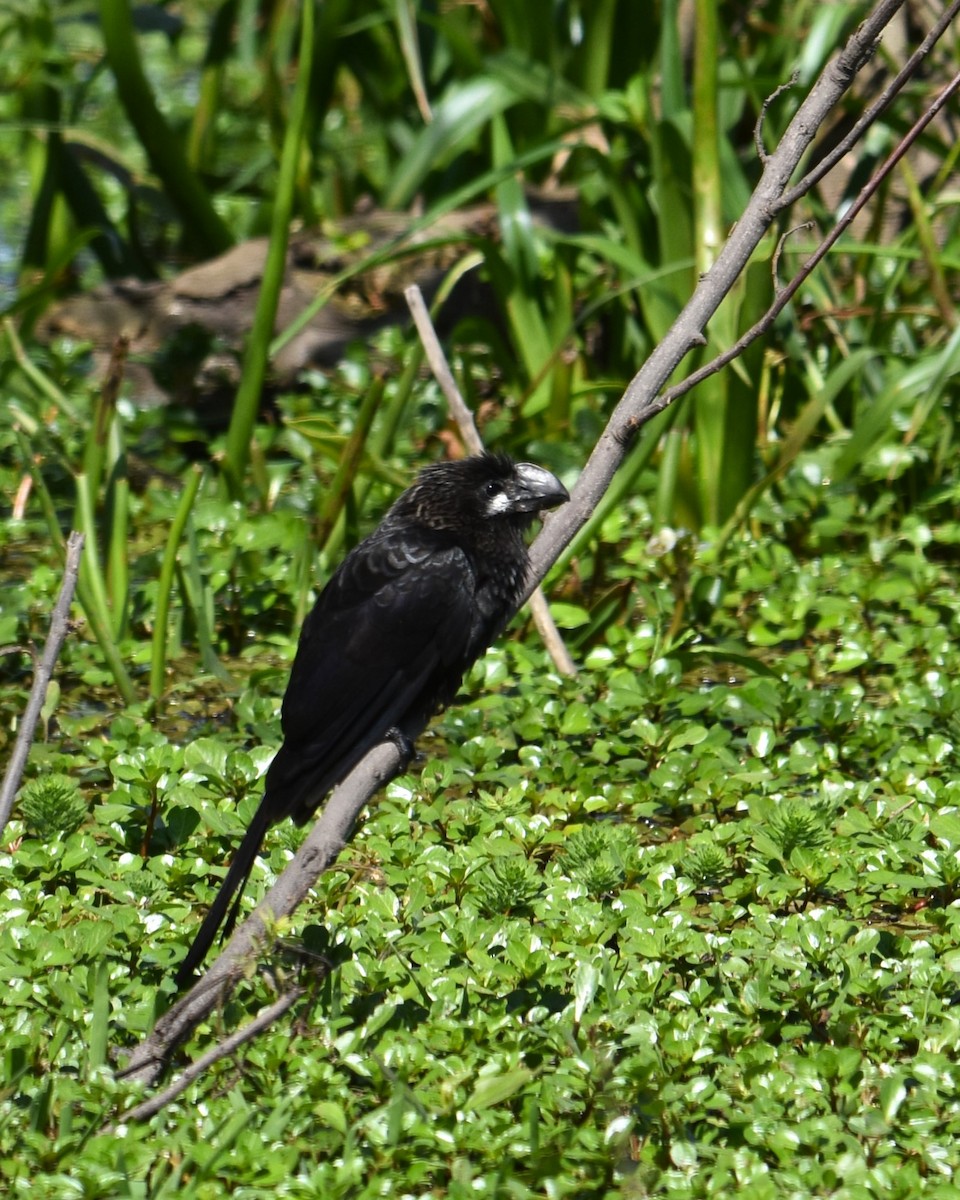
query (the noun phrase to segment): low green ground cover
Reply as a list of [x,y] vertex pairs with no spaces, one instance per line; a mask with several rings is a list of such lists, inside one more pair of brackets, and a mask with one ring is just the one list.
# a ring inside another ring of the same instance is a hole
[[[385,789],[307,908],[288,926],[270,978],[256,975],[186,1049],[195,1051],[267,1000],[276,981],[329,964],[298,1009],[232,1060],[220,1064],[148,1124],[97,1132],[133,1098],[113,1077],[112,1053],[140,1037],[171,997],[170,976],[258,798],[258,781],[277,742],[277,705],[294,640],[274,627],[295,593],[282,513],[254,517],[228,505],[200,538],[215,592],[227,601],[231,555],[273,541],[256,594],[236,598],[247,635],[229,656],[233,688],[199,672],[188,654],[162,716],[112,709],[96,648],[81,635],[68,644],[46,741],[34,746],[29,784],[2,850],[0,973],[5,1087],[0,1118],[0,1168],[14,1196],[832,1196],[954,1196],[960,1128],[957,1075],[960,872],[958,626],[955,580],[957,484],[941,484],[905,515],[863,491],[809,485],[830,459],[826,449],[799,462],[789,490],[764,500],[749,534],[728,539],[721,553],[681,541],[665,555],[639,499],[609,519],[602,544],[622,615],[580,642],[581,675],[562,681],[525,625],[472,671],[463,700],[436,723],[411,771]],[[4,642],[41,627],[58,582],[53,562],[28,571],[4,608]],[[254,898],[285,864],[300,835],[285,825],[272,834],[250,890]],[[557,607],[574,646],[599,605],[568,599]],[[174,500],[155,487],[141,501],[152,521]],[[671,614],[684,601],[687,632],[669,641]],[[152,804],[159,814],[147,857],[140,850]],[[15,559],[19,533],[10,526],[4,552]]]
[[[521,1197],[957,1198],[960,899],[957,390],[958,144],[948,120],[934,125],[878,192],[865,224],[838,245],[761,342],[645,429],[608,495],[547,583],[580,675],[559,679],[525,620],[470,673],[462,701],[434,723],[418,761],[371,805],[349,848],[282,934],[282,947],[183,1048],[191,1061],[297,978],[308,986],[299,1007],[144,1124],[122,1120],[138,1097],[115,1069],[173,998],[171,978],[252,812],[278,735],[279,701],[311,592],[424,462],[456,444],[438,388],[422,379],[419,346],[399,327],[265,401],[249,359],[243,405],[228,396],[211,429],[188,400],[149,412],[113,338],[115,394],[90,379],[89,343],[33,336],[54,298],[123,277],[166,279],[225,245],[274,229],[326,227],[370,204],[422,225],[476,200],[494,206],[494,228],[460,241],[448,280],[475,274],[487,287],[444,341],[488,444],[543,463],[573,483],[628,381],[685,303],[760,176],[755,124],[771,150],[813,79],[873,6],[863,0],[652,5],[526,0],[471,5],[359,1],[56,5],[45,0],[0,11],[0,285],[0,758],[9,755],[59,584],[62,532],[81,525],[88,547],[76,614],[0,854],[0,1180],[13,1198]],[[785,283],[956,69],[949,35],[855,150],[856,170],[797,202],[710,323],[705,358],[735,341]],[[815,150],[855,120],[901,60],[896,38],[880,47]],[[300,835],[286,824],[272,831],[246,897],[251,905],[289,860]],[[128,350],[175,397],[189,342]],[[539,227],[529,205],[559,187],[573,223]],[[915,5],[899,30],[911,49],[933,17]]]

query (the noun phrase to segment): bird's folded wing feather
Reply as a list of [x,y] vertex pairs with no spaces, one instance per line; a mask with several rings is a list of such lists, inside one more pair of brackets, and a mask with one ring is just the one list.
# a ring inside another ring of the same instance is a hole
[[267,790],[274,795],[274,818],[318,803],[324,793],[392,728],[425,717],[439,704],[449,702],[458,687],[462,671],[483,644],[488,631],[479,627],[475,597],[476,580],[466,556],[459,548],[413,541],[408,535],[369,542],[361,554],[349,557],[331,580],[304,626],[281,715],[285,742],[267,777]]

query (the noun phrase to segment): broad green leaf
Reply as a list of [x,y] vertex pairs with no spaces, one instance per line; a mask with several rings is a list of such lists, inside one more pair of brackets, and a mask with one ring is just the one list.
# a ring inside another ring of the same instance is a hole
[[486,1074],[479,1079],[464,1104],[464,1112],[478,1112],[501,1104],[523,1089],[533,1077],[533,1072],[525,1068],[519,1068],[500,1073]]

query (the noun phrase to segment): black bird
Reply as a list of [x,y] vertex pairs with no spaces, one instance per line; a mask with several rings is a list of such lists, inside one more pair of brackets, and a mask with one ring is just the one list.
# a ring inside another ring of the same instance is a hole
[[570,499],[565,488],[550,471],[494,453],[428,466],[392,506],[377,529],[351,551],[331,577],[304,624],[282,707],[283,744],[268,769],[263,799],[239,847],[225,879],[177,975],[178,986],[188,983],[212,944],[234,895],[238,894],[226,930],[232,927],[243,886],[269,827],[289,816],[299,825],[308,822],[328,792],[377,744],[392,736],[408,747],[434,712],[453,701],[465,671],[501,631],[515,611],[526,587],[529,562],[523,534],[540,512]]

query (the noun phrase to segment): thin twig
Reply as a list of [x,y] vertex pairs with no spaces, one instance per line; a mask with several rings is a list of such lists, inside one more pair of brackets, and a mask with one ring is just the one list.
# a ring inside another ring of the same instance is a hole
[[[457,424],[468,451],[473,454],[483,453],[484,446],[472,414],[457,385],[418,284],[407,286],[404,293],[432,371],[445,396],[449,409]],[[557,670],[565,676],[575,676],[577,672],[575,664],[556,626],[544,593],[538,584],[528,598],[535,625]]]
[[69,631],[69,613],[77,583],[80,562],[84,541],[84,534],[74,531],[68,536],[63,579],[59,595],[52,615],[50,629],[40,662],[36,669],[31,691],[0,791],[0,836],[8,822],[28,757],[35,729],[52,675],[64,641]]
[[799,72],[795,70],[788,81],[780,85],[768,96],[764,100],[754,128],[754,143],[758,159],[762,163],[766,163],[769,157],[763,142],[763,127],[766,117],[769,108],[779,96],[796,86],[799,80]]
[[122,1113],[116,1122],[104,1128],[101,1132],[107,1134],[115,1133],[117,1123],[122,1123],[147,1120],[182,1094],[191,1083],[217,1062],[230,1055],[257,1036],[291,1008],[306,990],[303,986],[297,986],[287,992],[272,1004],[263,1008],[248,1024],[231,1034],[187,1067],[175,1081],[162,1091],[126,1112]]
[[785,191],[780,201],[781,208],[785,209],[810,191],[862,138],[864,133],[885,110],[903,87],[914,75],[918,67],[927,57],[933,47],[960,12],[960,0],[955,0],[941,16],[914,52],[907,60],[891,81],[885,86],[876,100],[861,116],[842,140],[793,187]]
[[49,377],[37,368],[26,352],[20,339],[14,321],[8,316],[4,316],[0,323],[10,343],[14,358],[23,373],[41,395],[52,401],[56,408],[73,424],[80,423],[80,417],[64,394]]
[[471,454],[483,453],[484,446],[472,414],[457,385],[445,354],[440,343],[419,285],[414,284],[405,288],[404,295],[413,318],[431,370],[441,389],[467,448]]
[[777,289],[774,302],[761,318],[730,347],[674,387],[665,392],[650,407],[652,416],[733,361],[754,341],[771,327],[776,318],[837,242],[876,193],[882,183],[960,87],[959,73],[937,97],[927,112],[920,117],[891,154],[866,183],[855,200],[830,232],[817,246],[813,253],[789,283]]
[[806,232],[814,228],[814,222],[808,220],[783,232],[779,238],[771,263],[771,275],[774,294],[778,296],[784,287],[779,278],[779,264],[787,242],[793,235],[801,231]]

